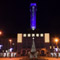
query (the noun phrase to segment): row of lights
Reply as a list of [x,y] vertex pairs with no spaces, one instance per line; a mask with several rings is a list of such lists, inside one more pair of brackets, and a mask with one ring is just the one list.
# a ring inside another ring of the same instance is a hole
[[[31,36],[32,35],[33,38],[34,36],[35,38],[35,34],[30,34],[23,34],[23,37],[26,37],[28,35],[28,37],[31,37]],[[37,37],[40,37],[38,36],[43,37],[43,34],[36,34],[36,38]]]
[[[54,50],[55,46],[52,47],[51,45],[50,48],[51,50],[53,48]],[[58,46],[57,47],[58,49]]]
[[[58,49],[58,46],[59,38],[54,38],[54,44],[55,42]],[[50,49],[52,49],[52,46],[50,46]],[[53,50],[55,47],[56,46],[53,46]]]

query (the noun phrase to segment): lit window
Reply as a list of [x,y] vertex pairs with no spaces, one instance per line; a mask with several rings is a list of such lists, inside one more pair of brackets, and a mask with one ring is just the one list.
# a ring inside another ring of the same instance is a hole
[[39,37],[39,34],[36,34],[36,37]]
[[52,49],[52,46],[50,46],[50,49]]
[[35,37],[35,34],[32,34],[32,37]]
[[32,36],[30,35],[32,34],[28,34],[28,37]]
[[22,33],[18,33],[17,36],[17,43],[22,43]]
[[43,34],[40,34],[40,37],[43,37]]
[[56,46],[53,46],[53,50],[55,47]]
[[45,43],[50,43],[50,34],[49,33],[45,33],[44,35],[44,39]]
[[26,37],[26,34],[24,34],[23,37]]

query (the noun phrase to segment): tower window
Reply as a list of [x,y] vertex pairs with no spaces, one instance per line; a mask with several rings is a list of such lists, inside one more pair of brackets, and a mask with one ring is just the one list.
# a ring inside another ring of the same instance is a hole
[[40,34],[40,37],[43,37],[43,34]]
[[31,34],[28,34],[28,37],[31,37]]
[[23,34],[23,37],[26,37],[26,34]]
[[39,34],[36,34],[36,37],[39,37]]
[[35,34],[32,34],[32,37],[35,37]]

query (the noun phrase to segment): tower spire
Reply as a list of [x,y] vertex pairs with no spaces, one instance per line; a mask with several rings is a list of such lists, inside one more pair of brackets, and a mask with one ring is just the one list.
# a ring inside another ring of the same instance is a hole
[[35,43],[33,38],[32,49],[31,47],[31,52],[36,52]]
[[32,30],[35,30],[36,28],[36,9],[37,11],[36,7],[36,3],[31,3],[30,6],[30,26]]

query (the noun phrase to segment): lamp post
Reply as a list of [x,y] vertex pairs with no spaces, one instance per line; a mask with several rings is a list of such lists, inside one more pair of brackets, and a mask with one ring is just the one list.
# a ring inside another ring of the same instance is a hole
[[[11,48],[12,39],[9,39],[10,47]],[[10,58],[11,56],[11,50],[10,52]]]
[[10,47],[11,48],[12,39],[9,39]]
[[[1,42],[2,31],[0,29],[0,47],[1,45],[2,47]],[[0,49],[0,51],[1,51],[1,50]]]
[[0,35],[2,35],[2,31],[0,31]]
[[56,46],[58,43],[59,39],[57,38],[55,38]]
[[[58,49],[58,45],[59,39],[58,38],[55,38],[55,42]],[[57,59],[58,57],[58,50],[56,51],[57,53]]]

